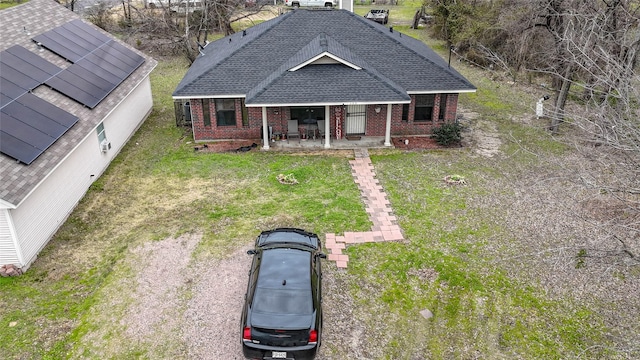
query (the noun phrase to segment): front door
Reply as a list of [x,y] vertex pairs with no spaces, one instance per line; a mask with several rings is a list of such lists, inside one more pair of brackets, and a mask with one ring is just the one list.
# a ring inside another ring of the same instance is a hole
[[345,121],[345,135],[353,135],[357,134],[364,135],[366,127],[366,105],[347,105],[347,113]]

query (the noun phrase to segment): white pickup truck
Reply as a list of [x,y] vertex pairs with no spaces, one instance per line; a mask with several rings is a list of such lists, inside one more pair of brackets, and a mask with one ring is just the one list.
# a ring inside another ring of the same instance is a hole
[[338,0],[284,0],[284,4],[287,6],[296,8],[299,7],[338,7]]

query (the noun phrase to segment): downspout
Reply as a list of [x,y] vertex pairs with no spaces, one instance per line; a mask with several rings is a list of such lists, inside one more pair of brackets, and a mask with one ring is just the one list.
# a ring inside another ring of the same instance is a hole
[[267,110],[266,106],[262,106],[262,121],[263,135],[262,133],[263,141],[263,149],[266,150],[270,149],[269,144],[270,139],[268,138],[269,134],[268,124],[267,119]]
[[385,139],[384,146],[392,146],[391,141],[390,134],[391,130],[390,129],[391,125],[392,111],[392,104],[387,104],[387,115],[386,122],[385,135]]

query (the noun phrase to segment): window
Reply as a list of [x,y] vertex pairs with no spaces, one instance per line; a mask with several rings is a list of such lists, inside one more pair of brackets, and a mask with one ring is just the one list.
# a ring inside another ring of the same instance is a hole
[[211,126],[210,106],[210,100],[208,99],[204,99],[202,100],[203,118],[204,126]]
[[440,98],[439,114],[438,118],[440,121],[444,121],[445,120],[446,108],[447,98],[447,94],[442,94],[441,93]]
[[317,120],[324,120],[325,111],[324,107],[290,107],[291,119],[295,119],[299,120],[299,124],[312,124],[317,122]]
[[106,135],[104,127],[104,124],[101,122],[97,127],[96,132],[97,130],[98,142],[101,143],[102,143],[102,141],[106,139]]
[[215,102],[216,112],[217,126],[236,126],[236,120],[235,99],[216,99]]
[[415,95],[416,104],[415,105],[414,122],[425,122],[432,121],[434,103],[435,95]]
[[245,126],[249,126],[248,115],[248,111],[245,105],[245,100],[243,97],[241,100],[242,122],[242,125]]
[[402,121],[404,122],[408,122],[409,113],[410,105],[411,104],[403,104],[402,111]]

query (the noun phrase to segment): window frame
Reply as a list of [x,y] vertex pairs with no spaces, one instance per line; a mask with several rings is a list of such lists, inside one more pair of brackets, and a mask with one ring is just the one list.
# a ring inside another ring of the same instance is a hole
[[[299,124],[317,124],[317,120],[325,120],[325,108],[321,106],[290,106],[290,115],[291,119],[297,119],[299,122]],[[304,113],[306,116],[299,116]],[[306,120],[314,120],[312,121],[305,121]],[[315,116],[311,115],[315,113]]]
[[103,122],[100,122],[96,128],[97,135],[99,144],[103,143],[101,142],[107,139],[105,128]]
[[[415,95],[414,116],[413,122],[426,123],[433,121],[433,117],[435,102],[435,94],[422,94],[418,95]],[[424,117],[420,116],[424,114]]]
[[[219,127],[236,126],[237,122],[236,105],[236,99],[222,98],[214,99],[215,105],[216,125]],[[233,102],[233,109],[226,108]]]

